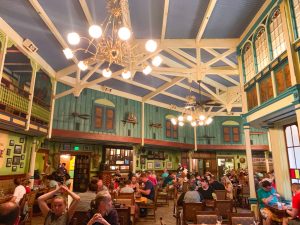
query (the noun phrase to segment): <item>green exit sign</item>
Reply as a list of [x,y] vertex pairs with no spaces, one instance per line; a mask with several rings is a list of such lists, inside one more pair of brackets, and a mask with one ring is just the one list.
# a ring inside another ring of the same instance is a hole
[[78,151],[79,150],[79,146],[74,146],[74,151]]

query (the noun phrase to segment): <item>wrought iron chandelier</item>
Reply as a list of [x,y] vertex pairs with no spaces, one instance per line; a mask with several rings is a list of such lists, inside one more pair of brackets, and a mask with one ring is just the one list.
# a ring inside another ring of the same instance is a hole
[[207,113],[206,111],[205,104],[201,103],[201,91],[200,87],[201,81],[198,81],[199,85],[199,100],[197,103],[196,98],[194,95],[189,95],[185,98],[187,102],[183,110],[181,115],[176,118],[172,118],[171,121],[173,125],[179,124],[178,125],[183,127],[186,123],[191,125],[192,127],[209,125],[213,122],[213,118],[208,111]]
[[[66,48],[63,51],[67,59],[72,59],[79,51],[91,56],[86,59],[78,62],[78,66],[80,70],[85,71],[89,65],[105,61],[108,62],[108,67],[102,70],[102,76],[109,78],[113,74],[110,68],[112,64],[117,64],[123,67],[122,77],[128,80],[131,76],[131,72],[133,64],[136,63],[141,55],[136,45],[134,47],[130,40],[132,35],[132,32],[128,20],[129,15],[128,0],[107,0],[107,7],[108,15],[101,25],[90,25],[89,32],[90,37],[81,37],[78,33],[74,32],[69,33],[67,37],[69,44],[75,46],[79,44],[81,40],[87,42],[85,47],[79,47],[75,49]],[[151,53],[155,52],[157,48],[157,43],[153,40],[148,40],[145,45],[146,50]],[[162,63],[162,58],[158,55],[152,59],[152,65],[157,67]],[[151,73],[153,67],[144,63],[143,72],[146,76]]]

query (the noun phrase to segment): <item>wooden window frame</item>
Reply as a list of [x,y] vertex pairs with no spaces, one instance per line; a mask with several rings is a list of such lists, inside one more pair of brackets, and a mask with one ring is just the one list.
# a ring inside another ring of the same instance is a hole
[[[165,124],[165,136],[167,139],[171,139],[176,140],[178,139],[178,123],[177,125],[173,125],[170,119],[166,119]],[[170,124],[170,129],[168,129],[168,124]],[[168,131],[170,131],[170,135],[168,135]]]
[[[222,126],[222,130],[223,142],[229,144],[237,144],[241,143],[241,131],[240,126],[234,125],[236,126]],[[225,140],[225,136],[224,132],[227,128],[229,131],[229,140],[227,141]],[[235,136],[234,129],[238,129],[238,139],[236,142],[234,139],[234,134]]]
[[[273,87],[272,79],[271,75],[268,75],[259,81],[259,92],[260,94],[261,104],[266,102],[273,98],[274,98]],[[271,84],[271,88],[270,86]]]
[[[99,104],[94,104],[93,111],[93,120],[91,125],[93,130],[109,132],[115,132],[115,108],[113,107],[108,106]],[[96,110],[97,108],[101,108],[102,112],[102,122],[101,127],[96,127]],[[112,129],[107,129],[107,123],[108,121],[107,116],[107,112],[108,110],[112,110],[113,114],[112,120],[113,126],[112,124]]]
[[[291,75],[289,69],[289,65],[287,61],[286,62],[277,67],[274,71],[274,75],[276,86],[276,91],[277,95],[281,94],[282,93],[287,89],[292,86],[291,79]],[[283,90],[279,90],[279,85],[277,77],[279,71],[281,71],[283,78],[282,76],[283,86]],[[287,68],[289,72],[287,74],[286,68]]]

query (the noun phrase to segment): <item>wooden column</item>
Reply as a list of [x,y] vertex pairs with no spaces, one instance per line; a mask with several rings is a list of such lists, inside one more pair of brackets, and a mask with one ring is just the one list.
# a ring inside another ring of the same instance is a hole
[[137,148],[140,148],[136,145],[134,146],[133,147],[133,157],[132,161],[133,159],[132,166],[132,172],[135,173],[136,171],[136,166],[137,156],[137,152],[139,149]]
[[253,163],[252,165],[253,160],[252,159],[252,155],[250,133],[250,129],[249,125],[244,125],[245,142],[246,150],[246,155],[248,168],[248,172],[250,192],[250,198],[256,198],[255,187],[254,180]]
[[195,125],[194,130],[194,151],[197,151],[197,128]]
[[269,151],[265,151],[264,154],[265,154],[265,158],[266,170],[267,173],[270,172],[269,161]]
[[29,103],[27,115],[27,121],[26,128],[25,130],[29,131],[30,125],[31,115],[33,102],[34,92],[36,76],[36,74],[39,69],[37,63],[31,60],[32,71],[32,75],[31,79],[30,88]]
[[34,138],[32,144],[31,154],[30,161],[30,170],[29,168],[30,180],[31,181],[30,184],[31,188],[33,187],[34,183],[34,171],[36,158],[37,148],[37,140],[38,139]]
[[0,32],[0,41],[1,45],[0,54],[0,82],[1,84],[3,70],[4,66],[5,58],[7,52],[8,42],[8,36],[7,36]]
[[291,188],[289,172],[289,166],[286,149],[285,142],[285,137],[283,127],[278,126],[273,127],[275,128],[269,128],[270,136],[270,143],[272,148],[273,164],[275,175],[276,186],[278,193],[286,199],[291,199]]
[[48,134],[48,138],[50,139],[52,135],[53,120],[54,114],[55,103],[55,99],[54,97],[56,94],[57,82],[55,79],[52,83],[53,87],[52,85],[52,93],[51,108],[50,116],[49,121]]
[[142,117],[141,131],[141,135],[142,141],[141,145],[144,146],[144,142],[145,130],[145,115],[144,102],[142,102],[142,115],[141,119]]

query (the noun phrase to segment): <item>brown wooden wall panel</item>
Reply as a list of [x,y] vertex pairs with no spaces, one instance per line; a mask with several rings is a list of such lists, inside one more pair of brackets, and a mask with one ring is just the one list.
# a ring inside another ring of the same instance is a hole
[[250,110],[257,106],[258,105],[257,96],[256,87],[255,87],[251,88],[251,89],[247,91],[247,98],[248,110]]

